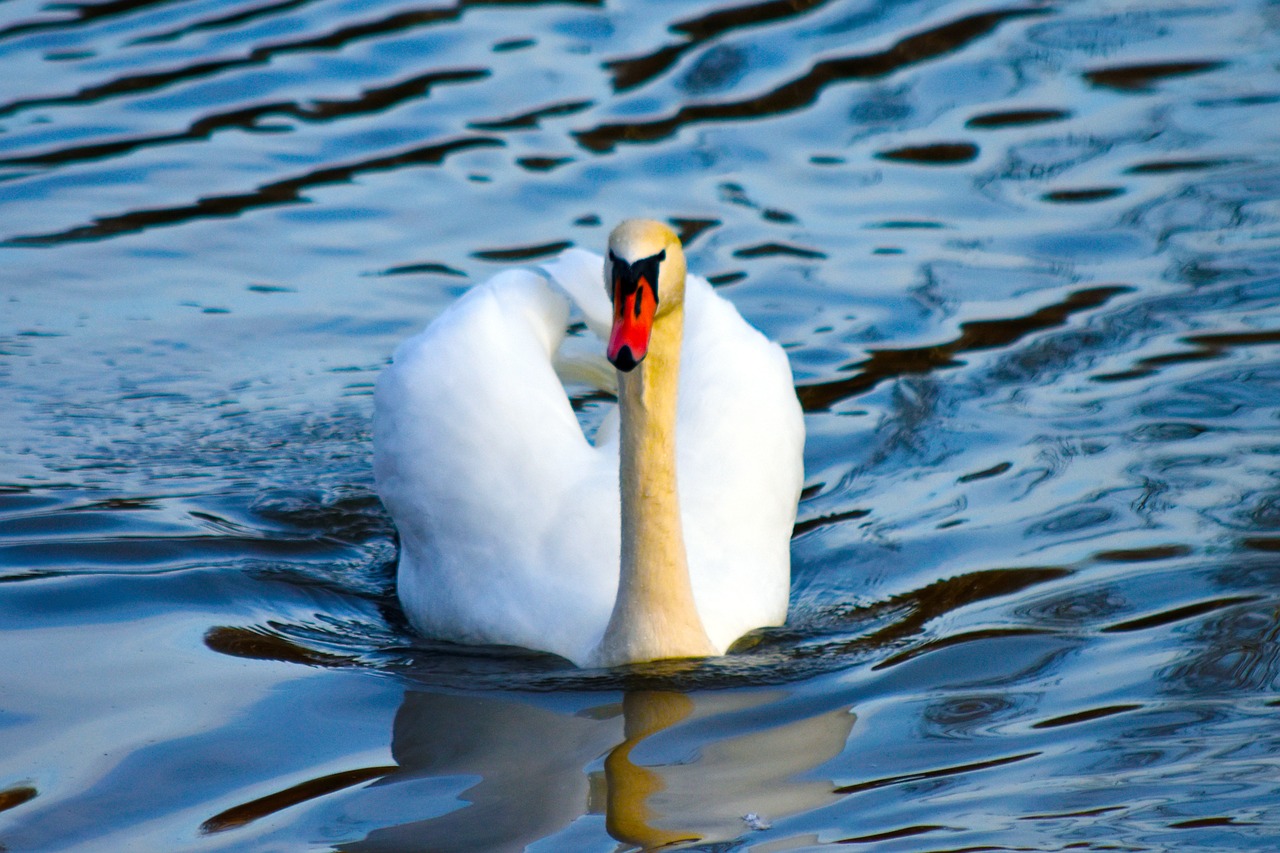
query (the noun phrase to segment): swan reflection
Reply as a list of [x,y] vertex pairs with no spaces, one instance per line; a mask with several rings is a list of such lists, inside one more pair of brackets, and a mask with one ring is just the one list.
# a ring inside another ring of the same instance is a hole
[[347,849],[352,851],[437,850],[519,850],[539,840],[563,835],[563,842],[590,827],[577,824],[602,814],[607,832],[618,840],[647,850],[686,840],[733,838],[745,832],[744,815],[759,814],[774,820],[835,800],[832,784],[813,771],[842,751],[855,718],[845,709],[790,709],[782,694],[733,692],[690,694],[659,691],[630,691],[619,703],[599,703],[598,697],[576,697],[581,705],[568,709],[554,707],[563,697],[462,696],[427,692],[408,692],[395,722],[391,751],[400,768],[380,784],[430,776],[454,776],[470,780],[455,810],[433,819],[380,829]]
[[541,841],[558,850],[598,844],[608,835],[630,847],[649,850],[681,842],[731,839],[839,798],[820,767],[842,752],[855,718],[845,707],[817,706],[781,691],[731,691],[688,694],[662,691],[630,691],[618,703],[616,694],[466,694],[410,690],[394,720],[391,749],[395,765],[338,773],[236,806],[204,823],[205,833],[230,830],[313,798],[334,794],[348,780],[350,805],[364,812],[372,806],[392,822],[336,849],[358,853],[401,851],[519,851]]

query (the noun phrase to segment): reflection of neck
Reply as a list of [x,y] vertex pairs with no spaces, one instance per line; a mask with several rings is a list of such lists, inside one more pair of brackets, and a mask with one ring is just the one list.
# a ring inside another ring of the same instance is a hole
[[630,758],[631,751],[645,738],[686,718],[693,711],[693,701],[683,694],[648,691],[627,692],[623,702],[625,740],[611,751],[604,762],[607,786],[606,830],[615,839],[651,850],[678,842],[699,840],[697,834],[661,829],[653,826],[655,817],[648,803],[649,797],[665,789],[660,775],[653,770],[634,764]]
[[683,537],[676,474],[676,418],[683,308],[680,304],[654,320],[647,357],[632,372],[619,372],[621,532],[621,555],[619,588],[610,621],[596,654],[596,663],[606,666],[667,658],[708,656],[716,653],[705,633],[692,592]]

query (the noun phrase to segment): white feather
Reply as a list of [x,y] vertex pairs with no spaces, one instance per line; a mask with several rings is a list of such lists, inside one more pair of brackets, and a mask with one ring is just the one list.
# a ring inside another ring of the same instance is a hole
[[[595,336],[607,336],[611,311],[603,285],[603,260],[594,254],[572,249],[546,268],[555,284],[528,270],[503,273],[468,292],[421,333],[402,344],[378,382],[375,397],[375,472],[378,490],[401,534],[398,592],[409,620],[426,635],[468,642],[508,644],[553,652],[581,665],[605,633],[618,586],[620,539],[617,430],[606,418],[594,446],[586,440],[555,368],[598,387],[608,387],[600,341],[585,337],[595,352],[582,352],[583,338],[573,342],[573,353],[559,355],[574,300]],[[784,622],[789,594],[789,540],[802,481],[803,420],[786,357],[701,278],[687,277],[677,428],[679,498],[693,592],[707,634],[720,652],[752,628]]]

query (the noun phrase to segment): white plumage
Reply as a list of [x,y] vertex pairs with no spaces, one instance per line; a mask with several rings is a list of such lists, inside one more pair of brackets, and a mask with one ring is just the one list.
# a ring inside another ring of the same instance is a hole
[[[546,268],[550,278],[525,270],[505,272],[469,291],[421,333],[403,343],[378,381],[375,398],[375,471],[377,487],[401,534],[398,591],[408,619],[423,634],[465,642],[505,644],[550,651],[581,665],[592,662],[617,596],[620,558],[619,440],[611,412],[592,443],[585,438],[558,373],[605,387],[614,379],[601,339],[610,329],[611,302],[604,286],[602,257],[572,249]],[[789,540],[802,481],[803,420],[786,357],[701,278],[686,277],[677,420],[677,488],[694,599],[708,638],[721,654],[738,637],[756,627],[781,624],[786,616],[790,575]],[[591,333],[566,339],[572,303],[582,312]]]

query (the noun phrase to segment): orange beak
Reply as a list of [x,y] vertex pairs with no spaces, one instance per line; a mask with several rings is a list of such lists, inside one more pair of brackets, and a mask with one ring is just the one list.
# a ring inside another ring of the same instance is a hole
[[631,371],[646,355],[657,305],[657,298],[649,278],[643,274],[636,276],[633,283],[615,270],[613,281],[613,294],[614,316],[606,352],[608,359],[618,370]]

